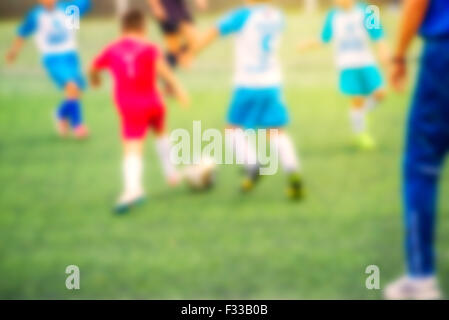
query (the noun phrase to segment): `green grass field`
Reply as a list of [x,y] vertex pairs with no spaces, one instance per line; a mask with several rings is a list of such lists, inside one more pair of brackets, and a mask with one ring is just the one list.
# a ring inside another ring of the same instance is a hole
[[[165,186],[151,138],[148,143],[145,178],[149,196],[148,202],[129,216],[115,217],[110,210],[121,188],[121,151],[117,117],[111,101],[109,84],[98,91],[88,90],[84,99],[85,113],[93,137],[87,142],[61,141],[54,135],[51,114],[61,97],[47,79],[31,41],[15,66],[0,66],[0,298],[80,299],[84,298],[191,299],[381,299],[381,291],[365,289],[365,268],[372,264],[380,266],[382,286],[403,272],[402,225],[400,194],[400,164],[408,97],[394,94],[376,111],[371,120],[372,129],[379,142],[379,149],[372,153],[357,153],[349,147],[350,137],[346,100],[336,90],[336,79],[330,47],[300,56],[291,49],[295,43],[310,36],[320,28],[321,16],[305,16],[295,12],[290,13],[282,57],[285,71],[285,87],[292,118],[291,132],[301,153],[308,187],[308,199],[302,204],[290,203],[284,197],[285,176],[267,177],[253,194],[244,197],[238,193],[239,170],[232,166],[220,167],[218,186],[208,194],[193,195],[183,188],[173,191]],[[203,128],[222,128],[231,90],[232,42],[227,40],[217,44],[202,56],[192,71],[179,74],[193,96],[193,107],[186,112],[170,101],[169,128],[192,128],[192,120],[203,120]],[[86,68],[95,54],[116,35],[117,27],[112,20],[86,20],[81,27],[80,46]],[[439,268],[443,289],[449,291],[449,208],[449,173],[445,170],[438,233]],[[81,291],[70,291],[65,288],[65,267],[74,264],[81,269]],[[1,21],[0,26],[0,54],[4,54],[13,36],[16,21]],[[396,17],[388,14],[385,24],[392,37]],[[211,17],[200,21],[202,27],[215,20]],[[153,26],[151,36],[159,33]]]

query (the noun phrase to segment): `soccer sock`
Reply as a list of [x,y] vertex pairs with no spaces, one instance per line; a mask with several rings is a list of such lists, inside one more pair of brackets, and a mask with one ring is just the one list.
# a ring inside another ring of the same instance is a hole
[[73,128],[76,128],[81,125],[83,121],[82,118],[82,114],[81,105],[79,100],[64,100],[66,101],[62,102],[57,111],[57,116],[59,120],[68,120]]
[[170,178],[176,175],[177,171],[171,160],[170,154],[171,148],[171,146],[170,139],[166,136],[159,138],[156,141],[156,149],[160,159],[163,169],[165,177],[169,179]]
[[373,96],[371,96],[367,98],[363,107],[363,110],[366,112],[370,112],[374,110],[378,104],[379,101]]
[[135,154],[126,154],[124,160],[123,165],[123,169],[125,189],[125,193],[133,195],[138,194],[143,192],[142,180],[143,170],[143,163],[141,155]]
[[67,100],[64,100],[58,107],[56,111],[56,115],[58,120],[69,120],[69,105]]
[[247,137],[242,129],[234,129],[231,134],[232,140],[231,138],[232,147],[235,152],[237,163],[242,164],[249,170],[253,170],[254,168],[258,166],[257,155],[255,148],[248,141]]
[[300,171],[300,165],[299,160],[297,156],[293,142],[289,135],[283,132],[279,132],[281,133],[271,135],[270,139],[277,153],[278,153],[279,159],[284,170],[288,173],[294,173]]
[[354,133],[359,134],[363,133],[366,129],[366,122],[365,115],[366,117],[364,110],[362,109],[351,108],[350,113],[350,117],[352,126]]

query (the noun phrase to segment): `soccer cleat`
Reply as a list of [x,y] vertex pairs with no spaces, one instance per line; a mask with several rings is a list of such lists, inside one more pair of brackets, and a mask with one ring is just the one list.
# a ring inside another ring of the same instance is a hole
[[114,209],[114,212],[118,214],[123,214],[127,213],[133,208],[145,202],[145,198],[143,194],[133,195],[135,196],[130,196],[125,194],[125,195],[121,197]]
[[298,173],[292,173],[294,174],[290,174],[289,179],[287,191],[287,195],[290,199],[295,200],[302,200],[305,196],[304,185],[300,174]]
[[254,168],[248,169],[246,171],[246,175],[242,181],[241,186],[241,190],[244,194],[245,193],[251,192],[259,181],[261,176],[260,177],[259,170],[259,166],[255,166]]
[[362,133],[356,136],[355,143],[359,149],[366,151],[370,151],[375,149],[376,147],[376,143],[375,141],[370,134],[366,133]]
[[75,138],[80,140],[87,139],[89,136],[89,132],[86,126],[84,125],[79,125],[79,126],[73,129],[73,133]]
[[390,300],[438,300],[442,298],[442,295],[435,277],[431,277],[420,279],[417,278],[415,279],[408,276],[405,276],[389,285],[386,289],[384,293],[385,299]]

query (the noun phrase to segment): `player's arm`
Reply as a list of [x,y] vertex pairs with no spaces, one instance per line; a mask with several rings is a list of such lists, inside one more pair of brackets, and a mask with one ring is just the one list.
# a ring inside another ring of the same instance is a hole
[[390,80],[393,86],[396,90],[401,91],[404,87],[407,73],[406,66],[406,54],[413,39],[416,35],[425,18],[427,10],[429,4],[429,0],[404,0],[399,26],[399,30],[396,44],[394,51],[392,70],[390,76]]
[[300,52],[300,53],[308,51],[322,47],[324,44],[321,40],[317,38],[312,38],[314,39],[310,39],[300,42],[297,47],[298,52]]
[[230,35],[240,31],[245,24],[247,20],[250,15],[250,10],[247,8],[242,8],[231,12],[222,18],[219,23],[208,30],[203,34],[199,36],[196,44],[193,50],[193,54],[196,55],[212,44],[216,39]]
[[97,56],[94,60],[91,66],[89,73],[89,79],[92,86],[93,87],[97,87],[101,86],[101,73],[104,69],[108,68],[110,59],[109,56],[109,48],[105,48],[102,53]]
[[331,10],[327,15],[324,24],[320,37],[315,38],[304,41],[300,43],[297,48],[299,52],[303,52],[319,48],[328,43],[332,41],[333,35],[333,19],[335,14],[335,10]]
[[413,39],[417,33],[425,17],[429,3],[429,0],[405,0],[403,3],[403,8],[400,20],[399,27],[397,42],[394,53],[396,58],[405,58],[406,53]]
[[92,86],[92,87],[97,88],[101,86],[101,69],[99,69],[94,66],[93,66],[90,71],[89,74],[89,79]]
[[27,15],[23,21],[20,25],[17,30],[17,35],[12,44],[6,55],[6,59],[7,63],[13,63],[21,51],[24,45],[25,40],[35,32],[37,28],[37,11],[32,9]]
[[166,13],[164,8],[161,3],[161,0],[148,0],[149,5],[152,12],[156,19],[157,19],[160,21],[164,21],[166,18]]
[[180,104],[184,107],[188,107],[190,104],[190,100],[189,96],[184,88],[180,82],[175,76],[171,69],[163,57],[159,57],[157,61],[157,72],[159,77],[162,78],[173,91],[176,98]]
[[199,36],[193,48],[193,55],[197,55],[211,45],[214,41],[218,39],[220,35],[220,32],[217,27],[214,26]]
[[196,3],[196,7],[203,11],[207,10],[208,6],[208,0],[196,0],[195,3]]
[[391,52],[390,47],[385,39],[382,39],[378,41],[377,40],[376,44],[378,52],[379,59],[381,63],[384,67],[388,67],[390,66],[391,56]]
[[6,62],[10,64],[14,62],[21,51],[23,47],[25,40],[23,37],[17,36],[14,40],[11,47],[10,48],[7,52],[6,57]]

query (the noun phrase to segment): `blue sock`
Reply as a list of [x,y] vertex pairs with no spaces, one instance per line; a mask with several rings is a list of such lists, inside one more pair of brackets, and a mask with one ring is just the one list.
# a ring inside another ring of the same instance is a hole
[[59,120],[67,120],[69,121],[72,128],[75,128],[79,126],[83,123],[82,112],[81,105],[79,100],[65,100],[65,101],[61,103],[57,110],[57,116]]
[[69,115],[70,117],[69,111],[68,104],[67,106],[67,101],[63,101],[59,106],[56,111],[56,115],[58,120],[69,120]]

